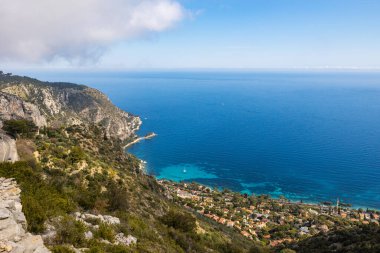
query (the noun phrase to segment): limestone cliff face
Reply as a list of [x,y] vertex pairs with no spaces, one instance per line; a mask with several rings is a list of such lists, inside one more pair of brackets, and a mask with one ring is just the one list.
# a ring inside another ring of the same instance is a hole
[[46,253],[51,252],[44,246],[42,237],[38,235],[33,235],[26,232],[26,220],[22,211],[22,207],[20,199],[20,190],[15,182],[11,179],[0,178],[0,252],[21,253]]
[[[0,76],[0,92],[10,94],[25,102],[25,108],[29,108],[34,104],[39,110],[41,116],[45,118],[48,125],[55,126],[93,123],[102,125],[106,130],[108,136],[116,137],[122,140],[132,137],[141,124],[140,118],[123,111],[112,104],[106,96],[98,90],[81,85],[77,85],[68,83],[56,83],[42,82],[31,78],[15,76]],[[8,115],[8,118],[13,109],[9,107],[10,103],[4,102],[4,106],[0,107],[0,114]],[[37,111],[32,118],[37,124],[44,125],[43,119],[37,119]],[[22,114],[21,110],[14,109]]]
[[40,110],[34,104],[30,103],[24,101],[18,97],[0,91],[0,128],[2,125],[2,120],[19,119],[25,119],[33,121],[38,127],[42,127],[48,125],[45,117],[41,115]]

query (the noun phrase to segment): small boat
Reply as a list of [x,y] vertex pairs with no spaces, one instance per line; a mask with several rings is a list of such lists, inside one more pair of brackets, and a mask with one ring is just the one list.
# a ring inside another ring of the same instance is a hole
[[186,173],[187,172],[186,169],[183,169],[183,173]]

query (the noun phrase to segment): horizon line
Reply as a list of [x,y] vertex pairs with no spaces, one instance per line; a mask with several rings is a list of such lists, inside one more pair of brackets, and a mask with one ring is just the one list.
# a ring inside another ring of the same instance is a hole
[[169,68],[135,68],[113,67],[91,67],[71,66],[68,67],[12,67],[7,71],[0,67],[0,71],[1,70],[5,72],[24,71],[51,72],[57,71],[60,72],[92,72],[96,71],[113,72],[181,72],[190,72],[195,71],[204,72],[213,71],[218,72],[222,71],[237,72],[306,72],[372,72],[380,72],[380,67],[338,67],[333,66],[307,67],[309,66],[301,67],[277,67],[273,68],[265,67],[243,68],[232,67],[220,68],[216,67],[214,68],[210,67],[206,68]]

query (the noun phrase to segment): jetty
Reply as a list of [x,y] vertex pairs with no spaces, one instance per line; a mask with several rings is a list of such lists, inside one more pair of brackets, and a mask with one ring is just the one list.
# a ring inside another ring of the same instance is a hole
[[133,145],[137,143],[138,143],[143,140],[155,138],[153,137],[157,136],[157,134],[153,132],[151,132],[142,137],[139,137],[130,142],[124,146],[124,149],[128,148]]

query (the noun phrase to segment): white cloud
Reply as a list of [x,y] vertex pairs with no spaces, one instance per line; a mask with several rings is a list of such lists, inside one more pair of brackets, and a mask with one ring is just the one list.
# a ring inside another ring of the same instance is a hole
[[95,60],[110,46],[115,43],[140,37],[150,33],[160,32],[170,28],[183,19],[185,12],[182,6],[176,0],[0,0],[0,59],[7,60],[29,62],[38,62],[64,58],[69,61],[86,61],[90,59]]

